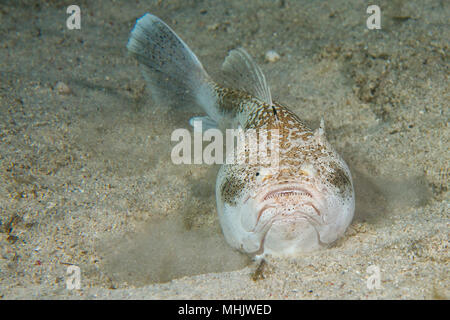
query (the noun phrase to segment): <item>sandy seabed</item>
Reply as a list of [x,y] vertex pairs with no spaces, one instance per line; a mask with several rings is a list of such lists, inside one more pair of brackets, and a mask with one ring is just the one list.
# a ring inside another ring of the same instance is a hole
[[[105,1],[9,1],[0,4],[0,299],[107,299],[111,298],[180,299],[449,299],[449,128],[449,69],[450,5],[448,1],[377,1],[381,9],[381,31],[366,28],[366,4],[362,1]],[[315,129],[323,115],[329,140],[349,163],[354,179],[357,201],[356,216],[344,238],[330,248],[288,259],[268,258],[263,271],[247,257],[231,249],[223,239],[215,209],[214,185],[217,168],[206,165],[174,165],[170,159],[172,130],[187,127],[189,118],[202,112],[188,106],[169,108],[153,104],[135,61],[126,54],[127,39],[137,17],[149,11],[167,22],[189,45],[212,75],[219,75],[221,63],[229,50],[242,45],[256,60],[265,73],[275,99],[287,105]],[[76,3],[81,9],[81,30],[69,30],[66,26],[66,6]],[[66,290],[67,269],[72,264],[81,270],[81,290]],[[381,287],[375,290],[367,286],[373,266],[380,271]],[[276,62],[265,62],[264,54],[273,49],[281,56]]]

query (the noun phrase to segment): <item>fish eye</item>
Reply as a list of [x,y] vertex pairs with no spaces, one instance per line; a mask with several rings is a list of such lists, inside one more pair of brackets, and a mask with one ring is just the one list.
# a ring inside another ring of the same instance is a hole
[[256,172],[256,176],[259,176],[261,174],[258,172]]

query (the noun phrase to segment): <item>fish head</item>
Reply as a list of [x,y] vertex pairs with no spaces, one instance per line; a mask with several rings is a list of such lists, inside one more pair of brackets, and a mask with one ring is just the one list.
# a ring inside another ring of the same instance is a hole
[[223,166],[218,180],[216,192],[220,221],[227,241],[233,246],[245,252],[257,255],[271,254],[277,256],[291,256],[301,252],[313,251],[333,242],[345,232],[353,217],[355,204],[354,199],[354,192],[351,175],[347,165],[322,136],[319,138],[312,136],[307,149],[303,146],[285,153],[281,152],[279,166],[257,165]]

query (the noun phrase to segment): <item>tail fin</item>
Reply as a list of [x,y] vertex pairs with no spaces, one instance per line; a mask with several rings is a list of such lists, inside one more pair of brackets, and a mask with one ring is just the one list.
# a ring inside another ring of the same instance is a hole
[[157,103],[184,105],[193,103],[201,106],[210,117],[217,121],[216,96],[213,83],[210,79],[199,60],[184,42],[176,35],[174,31],[161,20],[155,16],[148,13],[138,19],[128,41],[127,48],[143,67],[143,73],[153,97]]

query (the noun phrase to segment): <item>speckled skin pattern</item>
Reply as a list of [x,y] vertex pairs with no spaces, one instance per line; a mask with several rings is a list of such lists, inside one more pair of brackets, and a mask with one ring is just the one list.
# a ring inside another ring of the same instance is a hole
[[[260,256],[267,254],[282,256],[294,255],[300,252],[311,251],[333,242],[344,233],[353,218],[354,210],[354,193],[350,171],[343,160],[326,139],[323,127],[312,132],[295,114],[285,107],[275,102],[270,105],[246,93],[231,89],[226,89],[216,86],[219,105],[224,112],[236,117],[244,132],[254,129],[259,130],[278,130],[279,148],[279,166],[274,168],[267,164],[248,163],[223,164],[217,177],[216,196],[219,217],[225,237],[232,246],[244,252]],[[256,147],[245,143],[236,152],[238,158],[248,159],[249,149]]]

